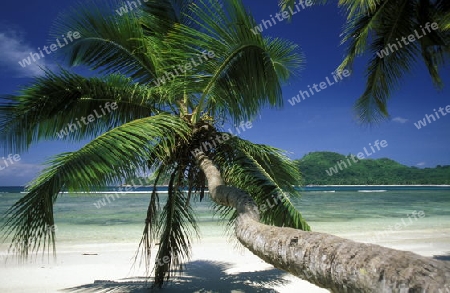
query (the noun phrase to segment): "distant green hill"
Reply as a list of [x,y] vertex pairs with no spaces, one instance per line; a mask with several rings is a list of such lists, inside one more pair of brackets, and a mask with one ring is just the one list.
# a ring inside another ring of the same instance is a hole
[[303,158],[296,161],[303,176],[303,184],[307,185],[311,184],[316,185],[363,185],[367,184],[376,185],[392,185],[396,184],[400,185],[415,184],[450,184],[450,165],[441,166],[439,165],[435,168],[430,168],[420,169],[416,167],[409,167],[387,158],[375,159],[366,159],[360,160],[332,152],[313,152],[304,156]]

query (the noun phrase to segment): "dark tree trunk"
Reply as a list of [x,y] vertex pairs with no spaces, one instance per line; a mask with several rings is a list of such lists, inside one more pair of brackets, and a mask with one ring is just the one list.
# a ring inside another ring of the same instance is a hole
[[450,289],[450,264],[408,252],[382,247],[377,245],[360,243],[323,233],[309,232],[288,228],[270,226],[260,223],[258,207],[249,195],[239,189],[225,185],[218,169],[208,157],[202,153],[197,155],[197,159],[201,168],[207,177],[210,196],[217,204],[234,207],[238,212],[235,228],[235,233],[240,242],[257,256],[276,267],[333,292],[409,292],[425,293],[446,292]]

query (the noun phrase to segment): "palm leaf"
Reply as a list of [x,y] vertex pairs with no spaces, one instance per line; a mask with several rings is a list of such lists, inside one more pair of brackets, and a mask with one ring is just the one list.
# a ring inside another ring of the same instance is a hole
[[[166,107],[164,95],[159,89],[145,87],[137,83],[133,83],[130,79],[120,75],[111,75],[105,78],[86,78],[63,70],[59,75],[47,71],[46,76],[37,78],[32,86],[25,87],[18,95],[4,97],[0,105],[0,134],[7,150],[25,151],[33,144],[43,140],[49,140],[60,139],[72,141],[80,141],[87,138],[93,138],[108,130],[133,120],[149,116],[161,111]],[[57,134],[62,130],[66,131],[66,136]]]
[[[435,85],[440,89],[443,85],[438,68],[444,64],[445,56],[449,49],[448,42],[448,34],[444,33],[442,29],[428,31],[424,34],[421,26],[435,21],[439,23],[442,16],[448,8],[439,1],[433,3],[427,0],[420,0],[416,1],[406,0],[394,2],[390,1],[374,1],[366,0],[356,1],[344,0],[339,3],[346,8],[348,15],[348,21],[343,32],[343,43],[349,43],[347,54],[339,69],[351,68],[354,58],[370,50],[373,55],[369,62],[367,73],[367,85],[364,93],[357,101],[355,107],[359,120],[364,123],[374,122],[388,118],[387,102],[392,93],[396,89],[405,73],[409,72],[416,61],[421,54]],[[404,43],[403,40],[416,32],[420,33],[420,38],[413,42]],[[389,53],[383,55],[383,51]]]
[[138,259],[141,259],[140,265],[143,261],[145,265],[147,275],[149,275],[149,270],[151,266],[150,260],[151,256],[151,248],[153,243],[158,236],[156,228],[159,226],[158,216],[160,211],[159,196],[157,191],[157,187],[159,182],[160,177],[165,173],[166,166],[162,165],[156,170],[155,175],[156,175],[155,180],[153,187],[145,221],[144,230],[135,257],[135,265]]
[[[419,52],[418,44],[415,42],[411,43],[407,46],[402,46],[399,42],[403,36],[407,36],[413,32],[415,28],[414,23],[410,23],[410,17],[414,12],[415,7],[411,1],[407,0],[403,0],[394,4],[394,3],[386,1],[379,8],[382,12],[376,10],[372,26],[376,26],[376,33],[370,46],[374,55],[371,59],[367,71],[367,82],[365,91],[361,97],[356,102],[355,109],[360,122],[366,123],[375,122],[384,119],[388,116],[387,103],[393,89],[397,87],[403,75],[410,70]],[[376,53],[392,48],[390,54],[381,58]]]
[[356,0],[358,1],[352,0],[339,0],[339,6],[344,7],[347,13],[347,19],[350,20],[360,17],[364,15],[373,15],[378,12],[381,6],[390,1],[382,0]]
[[167,201],[160,215],[159,222],[163,224],[159,226],[159,233],[161,236],[160,243],[157,255],[154,284],[160,287],[166,281],[171,277],[174,271],[173,268],[178,268],[180,272],[182,269],[182,260],[190,258],[191,238],[193,231],[198,237],[198,228],[192,207],[187,199],[186,194],[181,188],[183,176],[183,168],[178,167],[173,172],[169,183],[168,196]]
[[[143,3],[142,13],[138,14],[142,17],[142,22],[146,35],[167,34],[170,32],[174,25],[179,24],[191,24],[188,16],[191,10],[189,6],[193,3],[187,0],[148,0]],[[151,23],[151,25],[147,24]]]
[[[48,233],[44,233],[46,227],[54,225],[52,204],[56,201],[59,192],[64,189],[89,191],[93,186],[100,186],[116,184],[125,178],[133,177],[137,170],[141,170],[145,166],[151,155],[153,160],[160,160],[169,157],[181,140],[186,139],[190,132],[189,128],[183,120],[169,115],[161,114],[156,116],[136,120],[114,129],[93,140],[78,151],[59,155],[50,161],[50,166],[34,181],[28,187],[28,193],[13,206],[8,211],[6,215],[7,220],[2,227],[6,232],[6,237],[14,233],[11,246],[16,247],[17,252],[20,256],[27,257],[29,249],[36,250],[40,247],[40,243],[48,239]],[[54,241],[53,232],[51,232],[50,239]]]
[[[148,57],[158,52],[158,46],[147,44],[146,39],[139,18],[133,13],[126,13],[121,16],[115,13],[116,8],[127,3],[120,1],[109,1],[109,3],[91,3],[87,6],[80,4],[59,16],[52,30],[52,35],[56,38],[69,31],[76,31],[80,33],[81,38],[57,51],[57,53],[66,58],[70,65],[86,65],[95,70],[106,73],[120,73],[142,82],[150,82],[155,76],[155,68],[154,59]],[[157,38],[152,38],[153,42],[160,44],[161,40]]]
[[[280,82],[298,69],[302,61],[302,55],[296,53],[297,47],[293,44],[275,39],[264,39],[260,36],[252,33],[250,29],[255,25],[255,21],[249,15],[239,0],[234,0],[223,7],[219,1],[200,1],[198,5],[193,8],[193,13],[197,16],[191,20],[199,27],[193,28],[180,25],[171,37],[193,49],[204,48],[216,53],[215,57],[204,64],[203,87],[198,105],[194,114],[197,120],[203,112],[220,119],[226,115],[235,121],[248,120],[256,115],[261,108],[267,105],[278,107],[282,105],[282,100]],[[246,67],[241,64],[252,64]],[[245,107],[241,106],[244,101]]]
[[[220,167],[224,179],[226,183],[241,189],[251,195],[260,208],[261,216],[261,220],[265,223],[273,225],[290,227],[305,230],[310,230],[309,226],[298,211],[293,205],[289,198],[288,194],[295,197],[299,196],[298,191],[292,185],[299,185],[300,175],[295,163],[291,161],[279,150],[275,148],[263,145],[257,145],[236,137],[234,137],[220,145],[216,154],[214,154],[213,159]],[[232,210],[220,207],[222,214],[227,215]],[[236,214],[234,213],[230,220],[234,220]]]
[[[422,26],[428,23],[436,23],[439,29],[427,31],[419,41],[420,43],[423,60],[436,87],[442,89],[444,85],[439,73],[439,67],[445,64],[445,55],[450,53],[450,32],[445,32],[445,15],[446,11],[450,11],[450,5],[442,3],[436,3],[436,5],[430,5],[429,1],[425,0],[421,0],[417,6],[417,18],[421,28],[417,27],[416,30],[421,31]],[[442,22],[441,18],[443,19],[444,23]]]

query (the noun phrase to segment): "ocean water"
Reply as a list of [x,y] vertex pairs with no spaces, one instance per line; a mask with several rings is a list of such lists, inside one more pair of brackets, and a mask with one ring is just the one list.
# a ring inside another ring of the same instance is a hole
[[[299,209],[314,231],[329,233],[361,241],[385,244],[408,240],[438,246],[440,250],[450,251],[450,187],[428,187],[391,187],[382,186],[373,188],[361,187],[344,187],[310,188],[302,191],[301,198],[291,199],[295,206]],[[80,245],[88,243],[139,243],[150,195],[147,188],[142,188],[132,192],[126,193],[117,198],[111,196],[109,202],[106,197],[112,193],[107,191],[99,193],[65,193],[60,195],[54,209],[57,228],[57,243]],[[225,226],[223,221],[213,214],[211,203],[206,196],[202,202],[197,201],[193,204],[200,228],[201,237],[223,237]],[[23,195],[20,188],[0,188],[0,215],[4,215],[7,209],[13,205]],[[160,198],[163,203],[167,195],[163,189]],[[104,206],[98,202],[103,200]],[[401,231],[402,239],[398,238]],[[1,217],[0,224],[5,219]]]

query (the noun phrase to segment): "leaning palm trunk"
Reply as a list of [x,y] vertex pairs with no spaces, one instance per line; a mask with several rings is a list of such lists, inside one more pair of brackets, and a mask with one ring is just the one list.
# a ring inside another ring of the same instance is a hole
[[197,154],[197,159],[200,167],[206,175],[211,198],[218,204],[233,207],[237,210],[238,214],[235,225],[235,233],[240,242],[257,256],[276,267],[324,288],[329,289],[333,292],[440,292],[450,284],[450,264],[418,255],[410,252],[401,251],[383,247],[377,245],[360,243],[323,233],[309,232],[288,228],[270,226],[260,223],[258,208],[252,198],[240,189],[225,185],[219,170],[205,154]]

